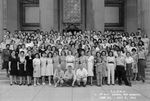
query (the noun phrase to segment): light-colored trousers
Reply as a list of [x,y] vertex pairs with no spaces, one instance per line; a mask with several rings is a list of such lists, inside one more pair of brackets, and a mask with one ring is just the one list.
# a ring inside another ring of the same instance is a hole
[[115,72],[115,65],[111,63],[109,63],[107,64],[108,72],[108,84],[110,84],[110,76],[111,78],[112,84],[114,84],[114,80]]

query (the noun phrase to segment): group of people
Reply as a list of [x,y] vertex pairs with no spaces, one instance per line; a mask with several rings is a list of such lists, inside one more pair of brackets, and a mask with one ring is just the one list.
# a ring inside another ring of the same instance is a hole
[[[10,85],[16,84],[23,85],[28,85],[28,86],[32,85],[32,76],[34,79],[34,86],[40,85],[40,77],[42,82],[42,86],[46,84],[46,79],[48,76],[48,84],[51,85],[53,81],[55,87],[60,86],[73,86],[73,88],[76,84],[79,86],[83,85],[84,87],[88,84],[93,85],[93,77],[96,77],[97,86],[101,86],[105,84],[110,85],[110,84],[115,85],[115,81],[118,81],[118,84],[121,85],[123,80],[127,86],[131,86],[131,80],[141,80],[145,82],[146,57],[148,53],[149,41],[146,34],[142,34],[138,32],[136,33],[132,33],[113,31],[106,31],[103,33],[100,31],[98,32],[90,30],[92,31],[67,32],[60,33],[56,31],[45,32],[38,30],[31,32],[22,32],[17,30],[13,33],[8,32],[10,31],[6,31],[4,38],[0,45],[3,68],[1,69],[6,69],[7,76],[11,77],[10,78]],[[18,81],[19,76],[19,83]]]

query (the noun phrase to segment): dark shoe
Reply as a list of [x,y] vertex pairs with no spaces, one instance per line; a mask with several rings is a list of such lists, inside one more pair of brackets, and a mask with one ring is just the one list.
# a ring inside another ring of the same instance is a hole
[[9,74],[5,75],[8,77],[9,77]]
[[26,85],[26,83],[22,84],[25,85]]
[[86,87],[86,84],[83,84],[83,87]]
[[79,88],[81,85],[78,85]]
[[126,86],[130,86],[131,88],[132,84],[130,83]]
[[143,84],[145,81],[143,78],[142,80]]
[[137,77],[137,81],[140,81],[142,79],[138,78]]
[[13,83],[16,85],[18,85],[18,83],[16,82]]
[[106,84],[109,86],[110,86],[110,84]]
[[23,85],[21,84],[23,83],[19,84],[19,86]]
[[93,84],[90,85],[93,86]]
[[114,86],[115,86],[115,84],[111,84]]
[[11,87],[13,84],[10,84]]

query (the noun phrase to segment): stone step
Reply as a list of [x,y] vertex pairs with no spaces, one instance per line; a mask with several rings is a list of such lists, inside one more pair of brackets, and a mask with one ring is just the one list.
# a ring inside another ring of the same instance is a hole
[[146,77],[147,76],[150,76],[150,72],[145,72]]

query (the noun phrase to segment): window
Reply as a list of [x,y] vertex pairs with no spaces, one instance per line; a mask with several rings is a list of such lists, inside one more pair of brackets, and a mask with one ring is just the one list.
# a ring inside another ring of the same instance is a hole
[[63,23],[81,23],[81,0],[63,0]]

